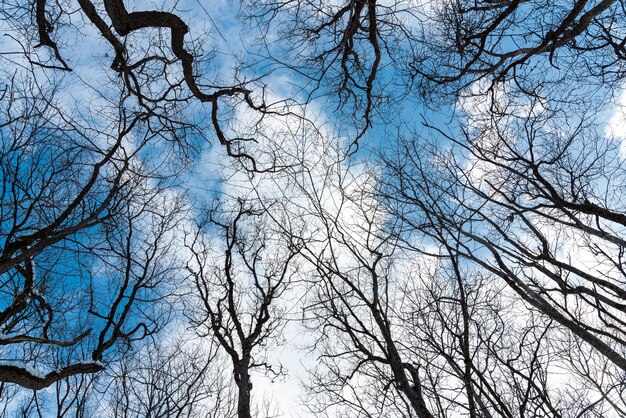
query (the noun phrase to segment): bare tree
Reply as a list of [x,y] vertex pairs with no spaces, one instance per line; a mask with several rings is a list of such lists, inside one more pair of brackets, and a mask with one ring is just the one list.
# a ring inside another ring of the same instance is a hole
[[[1,155],[2,161],[0,218],[2,245],[0,260],[2,303],[0,310],[2,361],[0,365],[0,380],[35,389],[41,389],[72,375],[102,371],[107,353],[113,356],[118,342],[140,339],[158,330],[167,318],[158,308],[169,290],[168,283],[177,263],[166,243],[179,220],[183,207],[174,194],[166,194],[167,186],[174,182],[176,172],[168,169],[162,158],[143,165],[137,156],[150,148],[153,138],[163,133],[141,127],[142,114],[132,114],[125,108],[123,96],[107,128],[99,129],[65,112],[49,91],[41,91],[31,79],[23,87],[17,78],[2,91]],[[136,135],[132,142],[128,138],[131,131]],[[166,160],[171,156],[166,152],[161,155]]]
[[272,0],[245,4],[244,13],[262,24],[274,23],[277,31],[292,40],[286,46],[290,60],[277,56],[276,61],[288,67],[295,67],[311,79],[314,88],[328,85],[332,94],[339,92],[341,104],[353,99],[364,111],[366,128],[371,121],[370,116],[377,106],[387,103],[372,100],[381,95],[382,87],[391,80],[399,83],[385,90],[387,94],[401,96],[403,92],[399,85],[407,86],[409,92],[431,97],[447,92],[458,93],[478,80],[498,81],[514,80],[522,91],[534,94],[548,82],[562,81],[559,88],[567,88],[567,84],[588,83],[584,76],[601,77],[603,82],[617,88],[623,70],[624,50],[623,23],[626,5],[621,0],[591,1],[586,0],[563,3],[539,0],[503,0],[392,1],[352,0],[331,4],[321,1],[291,1]]
[[[99,35],[109,46],[110,52],[102,52],[104,57],[112,56],[110,67],[123,82],[128,92],[136,99],[138,104],[149,117],[162,122],[176,120],[176,112],[191,99],[210,105],[210,119],[219,142],[225,146],[229,155],[244,159],[254,167],[254,158],[243,150],[246,143],[252,139],[227,137],[219,112],[220,101],[236,98],[237,103],[260,113],[266,110],[265,102],[253,103],[252,91],[247,87],[247,83],[238,81],[224,85],[219,81],[219,76],[207,81],[199,81],[198,59],[202,53],[202,45],[206,40],[192,41],[194,49],[189,51],[188,42],[189,26],[175,13],[163,10],[129,11],[124,1],[110,0],[99,3],[83,0],[78,2],[80,15],[75,15],[75,6],[65,2],[52,3],[41,0],[32,5],[18,2],[5,9],[3,14],[14,31],[13,37],[20,45],[27,62],[45,69],[49,72],[72,71],[72,54],[64,48],[66,37],[80,31],[76,20],[83,20],[94,28],[87,33]],[[48,49],[52,54],[38,53],[37,49]],[[212,55],[207,50],[208,59]]]
[[[315,416],[425,416],[520,417],[532,415],[562,417],[615,415],[621,408],[615,389],[620,377],[595,356],[571,341],[557,322],[521,302],[518,295],[493,272],[477,267],[460,254],[458,242],[448,239],[447,230],[433,228],[430,235],[423,235],[389,206],[390,198],[378,190],[381,180],[376,171],[361,164],[354,166],[332,163],[329,150],[324,150],[326,158],[294,173],[287,198],[282,207],[289,215],[280,217],[275,203],[272,211],[279,223],[288,238],[302,246],[301,254],[314,270],[305,274],[303,323],[315,340],[310,349],[319,359],[319,366],[311,369],[311,380],[305,384],[309,409]],[[591,375],[603,382],[597,389],[588,390]],[[584,358],[593,358],[594,367],[584,372]],[[408,216],[412,207],[406,204],[404,214]]]
[[59,73],[73,73],[73,60],[80,61],[67,47],[68,38],[83,39],[75,6],[63,1],[55,3],[42,1],[35,4],[13,3],[2,9],[12,50],[2,54],[4,80],[0,97],[1,160],[0,223],[0,291],[3,296],[0,306],[0,380],[37,390],[71,381],[70,376],[103,371],[105,364],[125,352],[120,347],[157,333],[171,317],[167,306],[178,267],[174,234],[187,207],[172,188],[195,154],[205,119],[188,120],[185,107],[195,101],[209,105],[208,117],[228,155],[240,160],[248,169],[257,170],[256,160],[246,148],[256,140],[241,136],[229,140],[227,118],[217,111],[221,100],[234,112],[240,104],[258,114],[254,124],[270,111],[262,99],[254,105],[252,93],[241,81],[223,87],[218,76],[206,85],[198,81],[196,56],[200,49],[189,52],[184,38],[189,28],[176,14],[162,11],[129,12],[123,2],[78,2],[82,14],[114,49],[112,75],[106,88],[75,77],[96,96],[89,104],[73,107]]
[[425,23],[421,31],[420,44],[409,65],[413,76],[423,83],[423,88],[429,90],[447,83],[461,89],[481,78],[498,81],[512,80],[520,86],[522,91],[533,92],[533,88],[541,83],[563,81],[558,87],[562,88],[576,80],[585,83],[582,76],[602,76],[603,82],[615,86],[623,70],[624,40],[621,27],[625,10],[623,2],[618,0],[596,1],[576,1],[565,4],[546,1],[470,1],[460,0],[434,4],[424,12]]
[[[293,186],[300,198],[295,205],[284,205],[291,223],[281,223],[284,233],[296,245],[302,245],[302,255],[314,268],[309,284],[304,312],[305,325],[321,333],[315,347],[321,349],[320,359],[327,374],[317,375],[308,389],[309,393],[319,395],[310,406],[313,413],[321,413],[335,402],[349,407],[346,413],[365,414],[369,416],[401,410],[422,417],[433,417],[431,406],[424,396],[419,366],[406,357],[396,338],[398,323],[390,312],[398,289],[389,275],[394,252],[397,247],[397,235],[384,233],[385,217],[380,206],[369,192],[376,183],[375,172],[354,174],[340,164],[332,163],[333,155],[327,151],[323,160],[326,164],[309,167],[304,164],[299,171],[293,173]],[[372,385],[373,394],[351,385],[352,379]],[[330,396],[330,400],[323,402],[324,396]]]
[[216,347],[208,346],[189,336],[183,336],[171,342],[157,342],[146,345],[126,358],[112,373],[101,403],[109,402],[109,408],[99,407],[99,413],[114,417],[187,417],[203,417],[214,418],[231,416],[233,412],[225,373],[224,361],[218,359]]
[[341,123],[345,125],[348,117],[353,121],[357,130],[354,144],[372,127],[377,116],[385,115],[392,105],[387,99],[399,92],[390,92],[386,85],[397,82],[395,73],[389,70],[405,59],[404,47],[407,42],[417,42],[416,36],[405,20],[413,18],[418,7],[407,1],[381,2],[375,0],[349,1],[332,4],[322,1],[280,1],[243,2],[242,12],[254,26],[274,28],[281,38],[290,41],[280,49],[282,55],[275,55],[274,31],[266,31],[270,33],[267,51],[269,61],[280,68],[289,68],[305,78],[309,98],[321,92],[342,111]]
[[[251,392],[252,388],[251,370],[261,368],[275,376],[282,374],[282,366],[277,370],[266,360],[267,350],[283,337],[280,332],[285,322],[284,312],[286,308],[282,297],[289,288],[295,269],[294,260],[300,249],[296,246],[287,246],[284,241],[272,239],[270,226],[262,211],[252,208],[246,201],[238,200],[232,214],[225,212],[222,216],[217,212],[210,213],[206,224],[201,224],[199,231],[187,245],[193,255],[187,266],[195,282],[199,302],[196,314],[192,320],[200,335],[212,337],[231,359],[234,379],[238,389],[237,416],[243,418],[252,416]],[[206,239],[205,235],[211,233],[213,227],[223,240],[223,254],[216,254],[212,247],[216,245]]]
[[[452,145],[447,151],[436,149],[419,139],[404,142],[399,159],[389,162],[390,200],[396,202],[395,211],[411,230],[450,248],[456,258],[470,263],[499,278],[515,292],[529,311],[538,312],[555,324],[571,344],[563,348],[577,365],[573,373],[586,377],[588,383],[602,381],[598,405],[600,412],[608,403],[613,414],[623,409],[621,397],[613,392],[625,369],[623,324],[624,320],[623,270],[620,214],[623,210],[622,182],[623,164],[618,145],[579,114],[567,115],[549,108],[538,110],[534,102],[521,107],[518,102],[501,98],[490,102],[491,112],[482,119],[475,117],[472,126],[454,133],[434,131]],[[594,371],[580,366],[583,358],[593,359]]]

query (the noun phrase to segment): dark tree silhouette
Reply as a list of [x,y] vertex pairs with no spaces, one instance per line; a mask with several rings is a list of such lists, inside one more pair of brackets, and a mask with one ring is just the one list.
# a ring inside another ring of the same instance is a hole
[[[0,306],[0,344],[4,361],[0,366],[0,380],[35,389],[41,389],[72,375],[102,371],[107,352],[114,357],[115,347],[120,341],[128,342],[146,336],[159,329],[168,315],[157,311],[168,290],[175,262],[166,243],[172,240],[171,232],[176,228],[182,208],[176,197],[165,192],[175,177],[169,177],[162,160],[153,160],[153,165],[140,163],[137,155],[148,150],[152,137],[161,133],[139,128],[142,115],[129,115],[121,102],[117,117],[109,121],[108,131],[98,129],[75,120],[61,108],[49,92],[37,90],[36,84],[20,85],[18,81],[5,87],[2,98],[1,157],[1,190],[0,217],[2,248],[0,263],[2,302]],[[137,135],[132,143],[127,139],[131,130]],[[64,354],[67,358],[59,364],[52,363]]]
[[[238,396],[236,411],[239,418],[248,418],[254,415],[251,399],[252,384],[251,370],[262,368],[276,376],[282,374],[282,367],[278,370],[265,360],[266,351],[279,336],[285,321],[284,313],[286,301],[280,299],[289,288],[294,272],[294,259],[300,251],[296,245],[287,247],[286,243],[272,239],[270,225],[262,211],[250,207],[248,203],[238,200],[232,214],[213,212],[188,245],[193,255],[187,266],[195,282],[199,301],[196,315],[192,321],[201,335],[213,338],[231,359]],[[213,229],[224,239],[222,255],[211,248],[216,245],[205,238]]]
[[[558,328],[568,341],[580,340],[567,350],[573,358],[588,357],[603,365],[599,373],[603,382],[599,404],[611,401],[611,392],[625,369],[624,343],[623,244],[620,235],[624,224],[619,220],[624,210],[621,186],[624,170],[619,145],[585,118],[529,105],[523,113],[515,103],[501,99],[490,104],[492,110],[484,119],[475,118],[472,127],[453,133],[436,130],[439,136],[448,140],[451,147],[443,151],[419,139],[405,141],[398,159],[388,161],[390,189],[388,195],[396,213],[411,230],[447,247],[455,257],[471,264],[498,278],[517,294],[528,310],[540,313]],[[596,371],[576,370],[591,382],[598,379]],[[620,401],[612,407],[621,409]]]

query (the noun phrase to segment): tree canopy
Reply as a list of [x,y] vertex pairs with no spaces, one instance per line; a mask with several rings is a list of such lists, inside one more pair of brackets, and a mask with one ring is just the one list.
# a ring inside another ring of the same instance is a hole
[[[151,3],[116,0],[10,0],[0,6],[0,370],[0,416],[165,417],[339,416],[344,417],[626,417],[626,241],[624,73],[626,61],[626,3],[620,0],[357,0],[167,1]],[[297,386],[300,400],[289,399],[276,388]]]

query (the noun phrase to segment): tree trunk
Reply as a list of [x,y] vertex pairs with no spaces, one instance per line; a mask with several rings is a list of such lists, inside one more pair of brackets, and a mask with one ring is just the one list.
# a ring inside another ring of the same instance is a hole
[[251,398],[250,394],[252,387],[247,363],[242,362],[235,367],[235,378],[238,388],[238,397],[237,414],[238,418],[251,418],[251,409],[250,404]]

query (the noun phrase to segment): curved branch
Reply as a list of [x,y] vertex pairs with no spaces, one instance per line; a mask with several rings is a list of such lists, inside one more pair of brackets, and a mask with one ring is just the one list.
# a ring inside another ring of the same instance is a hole
[[45,388],[64,378],[79,374],[95,373],[104,370],[104,366],[99,363],[79,363],[55,370],[43,376],[36,375],[36,372],[25,365],[0,365],[0,381],[14,383],[24,387],[36,390]]

